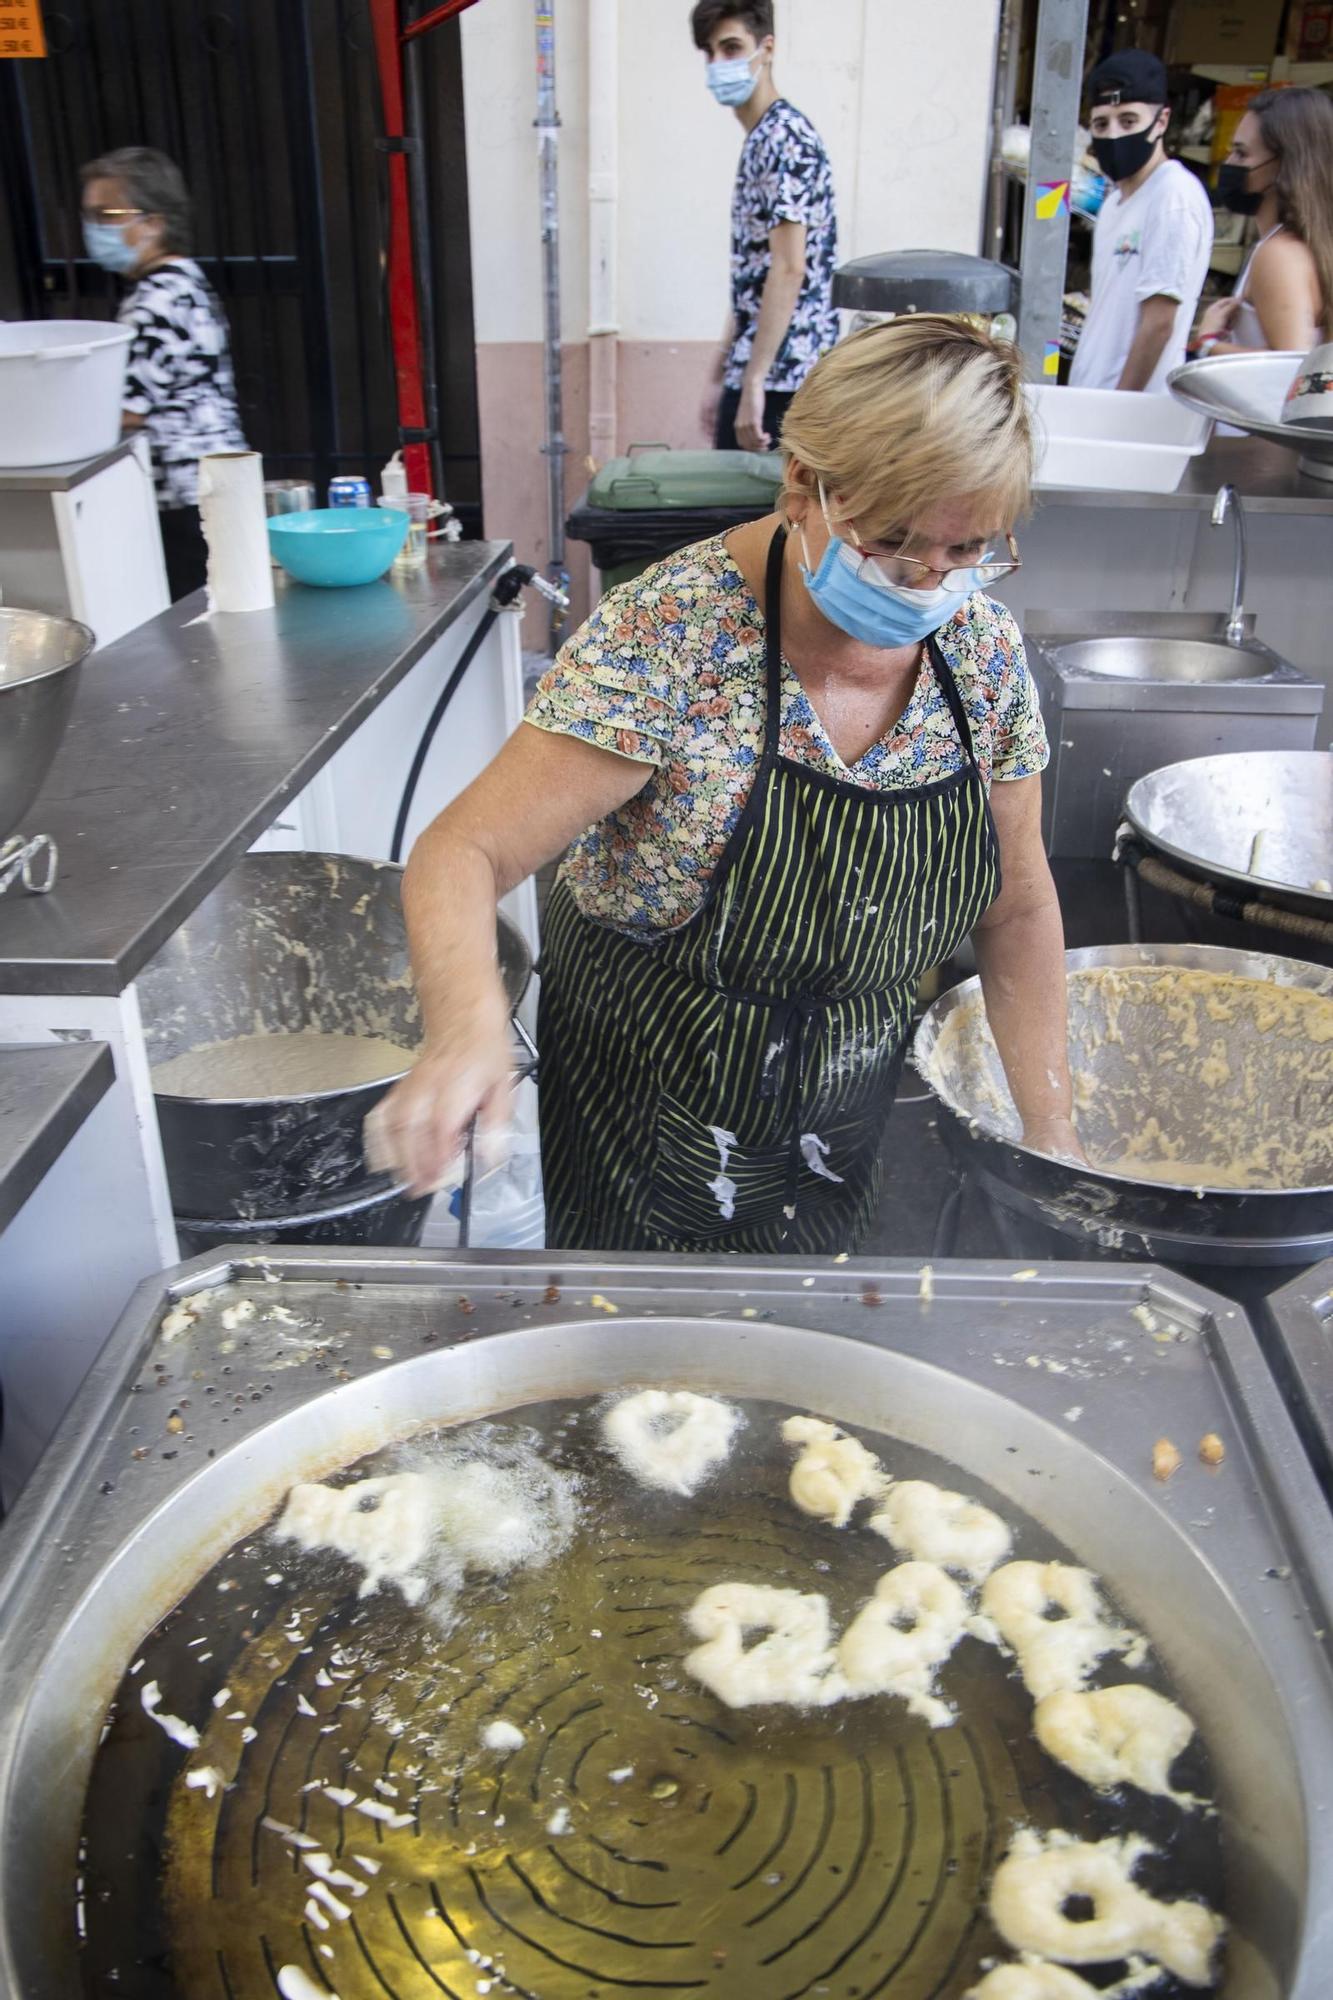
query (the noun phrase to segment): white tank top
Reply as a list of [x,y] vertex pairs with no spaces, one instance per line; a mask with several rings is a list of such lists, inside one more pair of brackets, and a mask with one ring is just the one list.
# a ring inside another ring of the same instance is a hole
[[1265,336],[1258,313],[1248,297],[1248,286],[1254,260],[1259,250],[1275,235],[1281,232],[1283,226],[1280,222],[1264,234],[1250,250],[1233,290],[1233,297],[1240,302],[1228,328],[1228,337],[1238,346],[1249,349],[1267,350],[1270,344]]
[[[1271,344],[1266,337],[1257,310],[1248,298],[1248,286],[1255,257],[1266,243],[1283,230],[1284,225],[1280,223],[1269,230],[1255,243],[1246,259],[1233,291],[1233,297],[1240,302],[1229,327],[1227,338],[1243,349],[1268,350]],[[1315,344],[1320,344],[1324,337],[1322,329],[1316,329]]]

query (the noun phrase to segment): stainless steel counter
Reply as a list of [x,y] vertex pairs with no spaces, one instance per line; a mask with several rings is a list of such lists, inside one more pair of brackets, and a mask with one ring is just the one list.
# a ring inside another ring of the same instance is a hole
[[113,1082],[114,1070],[109,1047],[98,1043],[76,1043],[63,1046],[42,1045],[0,1048],[0,1232],[14,1217]]
[[272,611],[208,617],[203,592],[182,601],[88,661],[64,741],[27,819],[28,828],[58,840],[61,862],[58,887],[46,897],[7,896],[0,905],[0,994],[118,994],[278,813],[376,709],[438,637],[476,602],[509,559],[510,544],[491,541],[439,547],[422,573],[350,589],[326,590],[281,584]]
[[88,458],[62,463],[29,467],[11,467],[0,465],[0,494],[28,492],[68,492],[87,482],[104,470],[129,454],[134,448],[134,438],[125,437],[106,451]]

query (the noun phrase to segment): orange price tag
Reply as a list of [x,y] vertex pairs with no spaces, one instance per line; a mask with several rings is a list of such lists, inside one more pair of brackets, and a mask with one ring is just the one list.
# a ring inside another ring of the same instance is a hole
[[38,58],[47,56],[47,48],[43,27],[40,0],[0,0],[0,58]]

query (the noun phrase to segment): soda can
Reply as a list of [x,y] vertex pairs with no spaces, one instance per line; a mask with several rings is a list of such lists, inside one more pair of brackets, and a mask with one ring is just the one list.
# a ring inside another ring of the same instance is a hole
[[372,496],[369,481],[361,475],[341,475],[330,481],[328,503],[331,508],[370,508]]

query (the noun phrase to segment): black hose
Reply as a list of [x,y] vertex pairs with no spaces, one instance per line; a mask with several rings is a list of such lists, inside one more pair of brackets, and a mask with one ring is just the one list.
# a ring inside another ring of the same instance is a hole
[[488,608],[454,667],[432,711],[413,758],[396,818],[390,852],[391,863],[401,862],[407,825],[418,782],[438,728],[463,677],[501,612],[514,603],[521,589],[531,581],[535,572],[527,565],[513,564],[496,582]]

